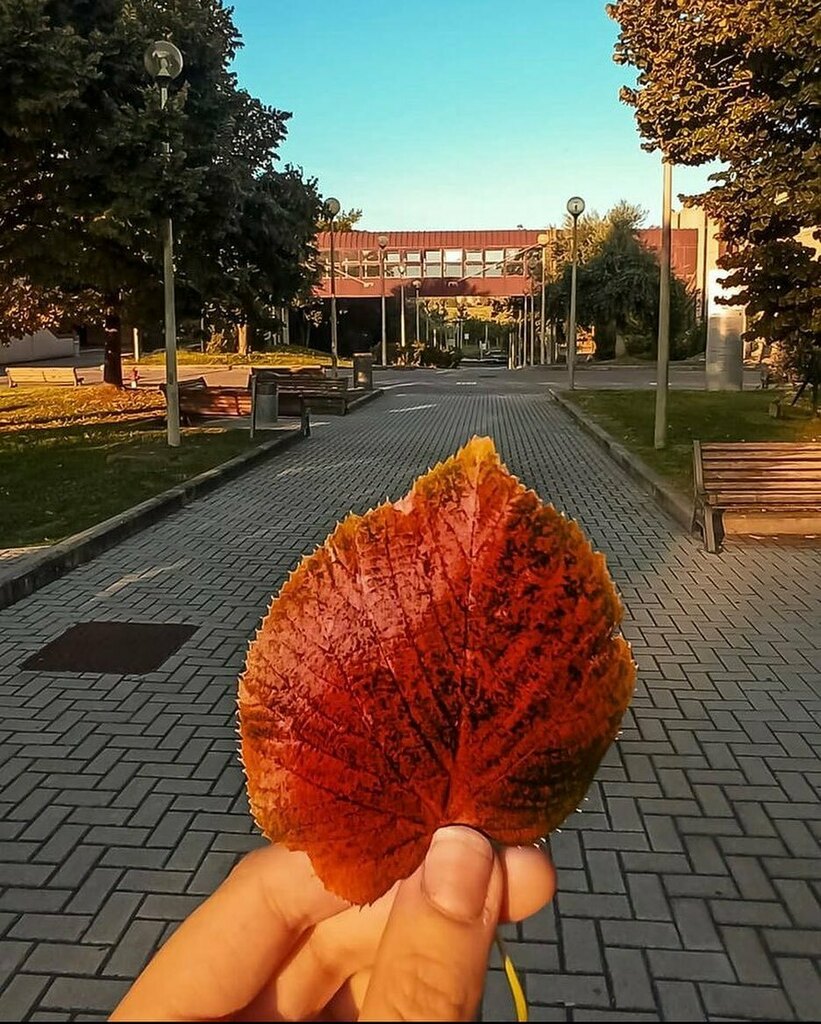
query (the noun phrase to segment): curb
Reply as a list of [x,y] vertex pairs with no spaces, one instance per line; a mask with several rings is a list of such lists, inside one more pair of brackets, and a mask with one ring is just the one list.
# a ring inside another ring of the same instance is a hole
[[578,425],[599,444],[626,473],[646,490],[650,492],[660,506],[689,534],[691,529],[692,517],[692,508],[679,493],[672,489],[668,483],[650,468],[639,458],[613,439],[603,428],[588,417],[572,403],[551,388],[550,395]]
[[382,396],[384,392],[380,389],[377,388],[359,397],[347,405],[347,412],[349,413],[374,400]]
[[302,436],[297,428],[291,434],[265,442],[257,447],[188,480],[81,532],[73,535],[51,546],[39,556],[33,556],[19,572],[0,581],[0,609],[6,608],[95,557],[125,539],[242,473],[253,464],[297,442]]

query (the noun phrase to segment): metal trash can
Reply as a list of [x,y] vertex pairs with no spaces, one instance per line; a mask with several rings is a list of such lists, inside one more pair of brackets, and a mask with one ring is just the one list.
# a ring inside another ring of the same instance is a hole
[[373,355],[370,353],[355,353],[353,356],[353,385],[355,389],[363,389],[367,391],[373,390]]
[[257,381],[255,385],[254,398],[254,429],[265,429],[276,425],[278,418],[278,387],[276,381]]

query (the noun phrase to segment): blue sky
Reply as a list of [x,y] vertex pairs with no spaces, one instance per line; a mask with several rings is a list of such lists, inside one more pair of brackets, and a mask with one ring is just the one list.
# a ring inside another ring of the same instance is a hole
[[[234,0],[236,20],[246,43],[234,64],[241,84],[266,102],[294,113],[281,157],[317,177],[323,194],[337,196],[344,207],[362,207],[362,227],[373,230],[534,227],[560,222],[567,197],[582,194],[589,207],[603,211],[623,197],[649,209],[648,224],[659,221],[661,182],[659,156],[642,152],[631,110],[618,102],[618,91],[633,75],[611,61],[617,26],[605,14],[603,0],[413,0]],[[706,170],[676,168],[674,192],[701,189]]]

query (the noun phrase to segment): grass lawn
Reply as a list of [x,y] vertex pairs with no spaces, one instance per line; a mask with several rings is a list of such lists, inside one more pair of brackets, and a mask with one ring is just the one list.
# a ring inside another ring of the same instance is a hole
[[[331,366],[331,358],[328,353],[300,346],[291,345],[274,347],[264,351],[254,351],[242,356],[235,352],[219,353],[204,353],[197,349],[178,349],[178,364],[240,365],[255,364],[291,366],[318,365]],[[139,365],[151,365],[164,364],[165,357],[164,350],[157,350],[143,355],[139,361]],[[351,366],[351,360],[339,359],[340,365]],[[125,358],[124,363],[132,364],[133,360]]]
[[768,414],[768,407],[779,395],[771,391],[730,392],[670,391],[668,402],[669,423],[667,448],[658,452],[653,444],[655,399],[655,391],[589,390],[566,395],[626,447],[636,453],[651,467],[669,480],[679,490],[688,495],[692,492],[692,440],[715,441],[802,441],[821,440],[821,418],[813,416],[807,403],[791,409],[785,401],[782,419],[773,419]]
[[185,429],[179,450],[166,448],[162,396],[153,391],[118,391],[103,384],[74,388],[22,387],[0,391],[0,548],[51,543],[94,524],[248,449],[250,444],[247,431],[206,427]]

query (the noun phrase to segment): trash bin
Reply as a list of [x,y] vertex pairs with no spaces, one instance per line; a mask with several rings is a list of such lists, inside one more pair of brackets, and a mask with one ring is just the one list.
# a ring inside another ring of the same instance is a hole
[[278,420],[278,390],[276,381],[258,381],[255,388],[254,423],[254,429],[266,429],[274,426]]
[[355,353],[353,356],[353,381],[355,389],[363,389],[370,392],[373,388],[373,355],[370,353]]

